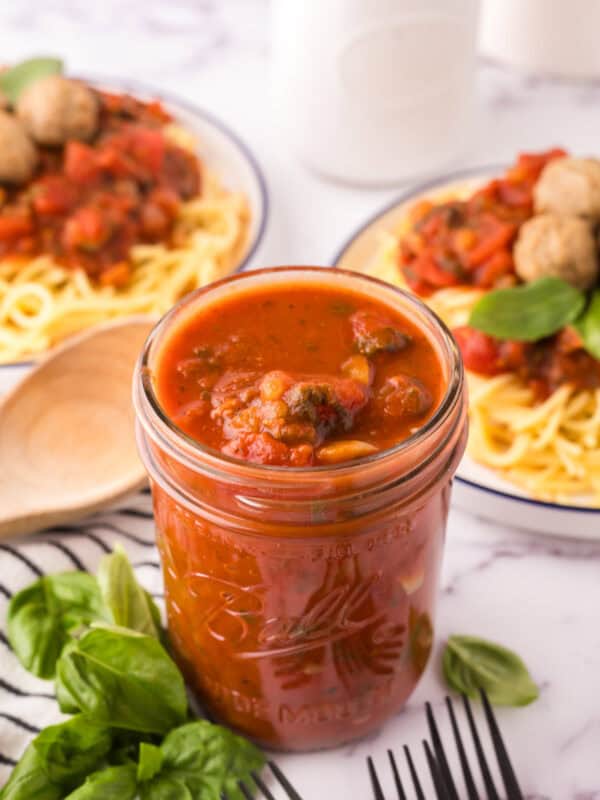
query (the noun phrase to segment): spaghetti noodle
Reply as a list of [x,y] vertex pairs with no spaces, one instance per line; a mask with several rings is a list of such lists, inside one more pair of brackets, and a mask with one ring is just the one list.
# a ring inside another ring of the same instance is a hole
[[37,144],[38,164],[32,178],[23,185],[7,185],[0,190],[0,363],[10,363],[44,351],[68,335],[114,317],[143,313],[159,317],[186,293],[230,273],[239,262],[246,245],[249,226],[249,208],[244,195],[226,190],[215,175],[206,170],[197,157],[194,135],[175,123],[158,102],[147,103],[127,95],[114,95],[89,88],[99,106],[98,129],[91,144],[68,139],[60,148]]
[[[468,372],[470,427],[468,452],[474,460],[494,470],[535,497],[560,503],[600,506],[600,389],[577,389],[570,385],[561,386],[542,402],[519,375],[510,372],[490,377]],[[425,298],[425,302],[453,329],[467,324],[471,309],[485,291],[467,286],[441,288]],[[396,231],[382,235],[377,251],[363,271],[402,288],[408,288],[398,264],[398,245],[410,228],[408,215],[401,222]],[[444,190],[443,199],[464,197],[467,192],[458,187],[450,192]],[[439,202],[443,195],[431,197],[433,202]]]

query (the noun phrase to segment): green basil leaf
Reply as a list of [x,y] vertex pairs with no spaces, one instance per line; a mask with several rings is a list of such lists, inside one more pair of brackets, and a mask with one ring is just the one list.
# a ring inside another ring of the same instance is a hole
[[141,800],[195,800],[195,796],[192,795],[184,783],[178,780],[159,776],[150,783],[142,786],[140,793]]
[[139,782],[151,780],[161,769],[163,760],[162,752],[158,746],[145,742],[141,742],[139,749],[139,760],[137,770],[137,778]]
[[244,800],[240,791],[237,784],[239,780],[248,780],[251,771],[261,769],[264,763],[264,756],[252,743],[234,734],[227,729],[204,720],[199,720],[182,726],[170,732],[162,743],[163,765],[161,776],[181,781],[189,790],[194,798],[205,800],[219,800],[222,791],[226,791],[231,800]]
[[12,771],[8,781],[0,792],[0,800],[61,800],[64,796],[64,791],[62,787],[52,782],[45,771],[42,761],[33,744],[30,745]]
[[138,583],[130,563],[124,550],[121,546],[117,546],[112,554],[105,556],[101,561],[97,576],[102,596],[115,624],[158,638],[160,633],[160,625],[156,625],[156,617],[160,618],[158,610],[150,597]]
[[79,715],[63,723],[47,727],[33,740],[12,772],[6,785],[0,793],[1,800],[62,800],[66,793],[77,787],[89,772],[94,771],[101,763],[111,748],[111,735],[107,729],[93,725]]
[[73,708],[85,713],[96,722],[119,728],[151,733],[165,733],[185,721],[187,710],[187,700],[183,679],[177,667],[160,643],[154,638],[122,628],[105,626],[94,628],[67,646],[57,664],[56,690],[61,710],[71,714]]
[[59,74],[63,72],[63,63],[60,59],[49,57],[39,57],[26,60],[0,74],[0,88],[10,101],[12,105],[16,104],[22,91],[31,83],[48,75]]
[[123,765],[104,769],[89,775],[84,784],[67,796],[64,800],[134,800],[137,796],[136,769],[134,765]]
[[575,326],[582,338],[585,349],[595,358],[600,360],[600,289],[596,289],[592,294],[589,304],[584,313],[575,321]]
[[81,715],[60,724],[48,727],[41,732],[33,741],[33,745],[40,758],[46,772],[51,781],[69,788],[75,788],[85,776],[95,769],[111,749],[112,737],[109,729],[92,723]]
[[538,688],[531,678],[525,664],[514,652],[497,644],[471,636],[451,636],[448,640],[443,656],[443,670],[446,681],[451,688],[472,698],[479,697],[479,689],[485,690],[492,705],[521,706],[533,702],[539,695]]
[[8,610],[8,637],[15,653],[24,667],[38,677],[49,679],[54,677],[57,659],[71,636],[71,632],[95,620],[104,618],[105,613],[96,579],[86,573],[72,572],[43,577],[15,595],[11,600]]
[[522,341],[536,341],[551,335],[576,319],[583,310],[585,303],[585,294],[559,278],[545,277],[520,286],[492,291],[485,294],[473,307],[468,325],[498,339],[512,339]]

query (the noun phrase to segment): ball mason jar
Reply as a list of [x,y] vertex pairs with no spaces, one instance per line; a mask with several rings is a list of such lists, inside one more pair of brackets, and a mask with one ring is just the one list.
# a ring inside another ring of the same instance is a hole
[[[148,340],[133,379],[139,449],[151,482],[158,545],[162,561],[170,643],[186,678],[208,714],[268,747],[289,750],[307,750],[334,746],[370,733],[402,708],[426,667],[435,633],[435,606],[453,475],[465,446],[467,426],[463,371],[456,344],[442,322],[417,298],[377,280],[338,270],[303,267],[271,269],[237,275],[188,295],[158,323]],[[162,347],[183,317],[240,289],[306,281],[315,287],[342,288],[395,308],[422,329],[439,355],[447,391],[432,417],[406,441],[353,463],[297,468],[260,465],[231,458],[191,439],[166,416],[155,393],[153,375]]]

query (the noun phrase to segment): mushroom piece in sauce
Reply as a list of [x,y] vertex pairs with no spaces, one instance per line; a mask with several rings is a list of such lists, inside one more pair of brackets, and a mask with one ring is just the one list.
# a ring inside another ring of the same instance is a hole
[[565,157],[550,161],[543,170],[534,190],[535,209],[539,212],[550,212],[561,215],[571,215],[587,217],[593,220],[600,220],[600,159]]
[[597,250],[592,227],[590,222],[575,216],[561,216],[554,214],[543,214],[533,217],[522,225],[514,249],[515,271],[522,280],[529,282],[547,276],[560,278],[579,289],[589,289],[596,283],[599,270]]
[[93,136],[98,126],[98,102],[92,91],[81,83],[56,75],[51,75],[34,82],[24,90],[17,103],[16,112],[36,141],[46,145],[62,145],[69,139],[88,140]]
[[37,152],[35,146],[22,125],[14,116],[4,111],[0,111],[0,181],[8,183],[21,184],[26,182],[32,175],[37,163]]

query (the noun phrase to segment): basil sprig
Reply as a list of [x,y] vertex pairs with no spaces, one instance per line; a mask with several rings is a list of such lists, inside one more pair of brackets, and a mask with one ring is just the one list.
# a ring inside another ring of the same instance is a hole
[[8,611],[8,636],[14,652],[25,668],[40,678],[49,679],[54,677],[57,660],[66,644],[70,641],[74,632],[96,620],[108,619],[97,582],[90,574],[79,572],[71,572],[43,577],[15,595],[11,600]]
[[151,597],[138,583],[123,549],[117,547],[114,552],[102,559],[97,579],[85,572],[73,572],[44,576],[15,595],[11,600],[8,611],[8,636],[13,650],[24,667],[38,677],[51,680],[55,675],[57,661],[66,645],[94,622],[111,622],[156,637],[161,634],[160,612]]
[[514,287],[496,290],[486,293],[473,307],[469,321],[470,326],[498,339],[510,339],[522,341],[536,341],[551,335],[577,319],[585,307],[586,301],[585,293],[577,289],[561,279],[552,277],[544,277],[532,282]]
[[244,800],[237,781],[250,781],[250,772],[261,769],[265,758],[255,746],[227,729],[204,720],[191,721],[183,677],[166,650],[159,612],[149,595],[139,585],[123,549],[119,549],[103,560],[98,581],[85,573],[74,572],[44,577],[14,596],[9,607],[9,630],[11,642],[23,666],[46,678],[56,674],[56,689],[61,711],[76,714],[66,722],[46,728],[29,745],[0,793],[0,800],[169,800],[218,800],[224,790],[232,800]]
[[539,695],[538,688],[531,678],[526,666],[519,656],[512,651],[495,643],[471,636],[454,635],[449,638],[444,651],[442,662],[444,677],[451,688],[472,698],[478,698],[480,689],[484,689],[493,705],[522,706],[533,702]]
[[29,85],[35,81],[48,76],[63,73],[63,64],[61,60],[53,57],[36,57],[24,61],[17,64],[0,74],[0,89],[8,98],[12,105],[16,104],[22,91]]
[[77,787],[85,778],[107,755],[111,747],[111,736],[107,729],[90,722],[82,716],[76,716],[66,722],[48,727],[33,740],[18,763],[0,794],[1,800],[62,800],[65,794]]
[[123,548],[117,544],[112,554],[106,556],[101,560],[97,575],[97,579],[103,600],[113,623],[158,638],[160,629],[160,615],[150,595],[144,591],[135,578],[131,565]]
[[123,628],[106,626],[92,629],[66,647],[57,664],[56,691],[61,711],[68,713],[84,712],[99,723],[129,730],[151,733],[164,733],[186,721],[187,702],[183,678],[175,664],[157,639]]
[[582,338],[585,349],[594,357],[600,360],[600,289],[596,289],[592,294],[588,306],[584,312],[575,323],[576,328]]

